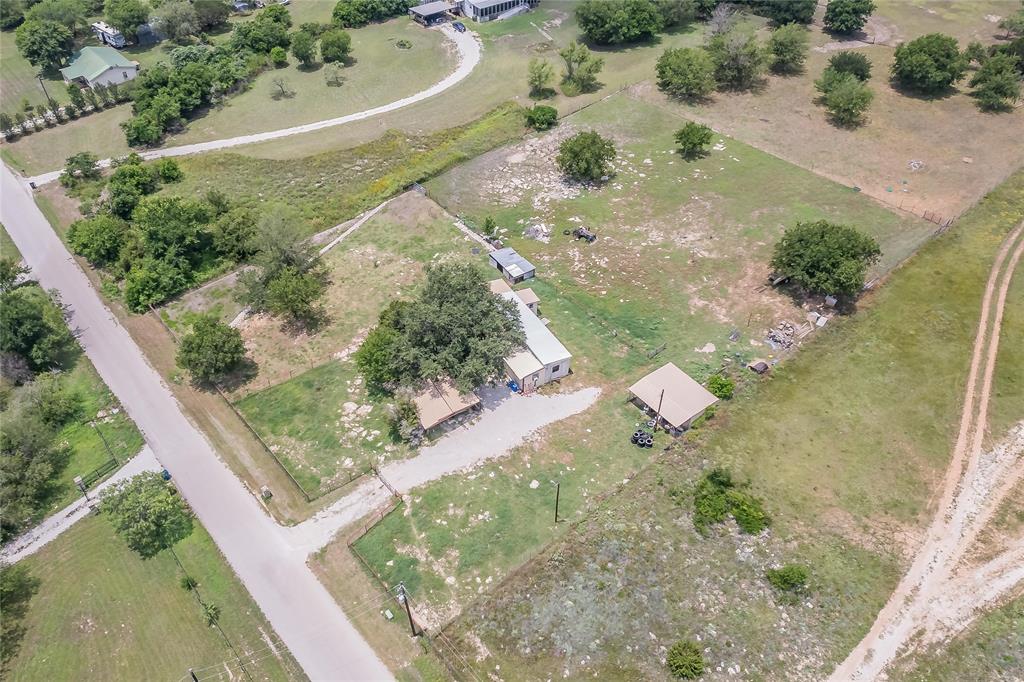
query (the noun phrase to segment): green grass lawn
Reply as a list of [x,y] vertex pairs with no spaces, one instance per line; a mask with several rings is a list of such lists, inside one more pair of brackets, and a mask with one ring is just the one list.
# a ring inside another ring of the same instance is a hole
[[[328,86],[322,64],[309,69],[300,68],[293,58],[287,67],[268,70],[258,76],[243,93],[229,97],[218,106],[189,121],[185,132],[167,137],[165,145],[172,146],[288,127],[344,115],[370,108],[410,95],[433,84],[454,69],[455,58],[441,33],[424,29],[407,18],[403,17],[386,22],[352,30],[352,61],[344,69],[342,86]],[[119,106],[25,136],[5,147],[8,157],[18,169],[31,174],[57,169],[69,155],[83,151],[91,151],[103,157],[113,157],[129,151],[119,124],[131,117],[130,106]],[[20,93],[25,77],[10,33],[3,33],[4,66],[3,83],[12,82]],[[144,67],[169,59],[168,52],[176,46],[166,42],[157,46],[126,49],[125,53]],[[275,99],[272,81],[279,77],[285,79],[295,96]],[[65,85],[59,79],[46,85],[52,96],[57,89],[66,100]],[[394,41],[405,38],[412,43],[412,49],[398,49]],[[231,33],[225,32],[215,36],[215,43],[227,40]],[[12,50],[13,56],[11,65],[6,65],[6,56]]]
[[[271,384],[271,388],[247,396],[237,406],[283,460],[308,493],[315,493],[347,479],[348,473],[363,473],[370,464],[409,455],[409,449],[391,438],[385,412],[389,401],[368,396],[350,355],[386,305],[396,297],[409,296],[422,281],[426,265],[454,259],[470,259],[479,248],[452,225],[453,219],[421,194],[412,191],[397,198],[324,257],[332,281],[324,300],[329,321],[316,333],[294,336],[282,330],[279,321],[256,317],[241,326],[250,357],[258,364],[258,375],[239,394]],[[369,414],[356,413],[357,406],[372,406]]]
[[[63,384],[83,398],[80,419],[62,430],[57,438],[69,444],[72,455],[66,468],[62,471],[57,483],[60,493],[50,503],[50,511],[57,511],[81,495],[74,483],[74,476],[84,476],[107,464],[113,458],[120,466],[138,453],[144,444],[141,434],[96,372],[91,362],[83,355],[77,359],[75,365],[67,374]],[[100,482],[119,467],[115,466],[93,484]]]
[[[181,571],[167,551],[149,560],[139,559],[113,531],[107,518],[90,515],[34,556],[22,560],[40,584],[23,622],[24,637],[9,667],[10,680],[146,679],[179,680],[192,667],[198,669],[216,665],[214,675],[227,674],[221,662],[234,659],[217,630],[207,626],[195,597],[180,587]],[[203,599],[220,607],[220,626],[243,659],[256,651],[257,662],[247,667],[255,680],[303,680],[303,675],[282,645],[277,646],[280,656],[268,655],[266,640],[279,641],[202,526],[197,524],[193,534],[175,547],[182,564],[197,581]],[[232,664],[232,673],[236,679],[243,674]]]
[[0,224],[0,257],[9,258],[14,258],[20,260],[22,257],[20,252],[17,248],[6,229]]
[[[746,388],[701,431],[589,515],[584,523],[505,583],[493,587],[448,634],[462,641],[463,654],[472,662],[480,650],[467,636],[479,637],[490,654],[474,665],[478,674],[499,667],[506,679],[535,679],[558,675],[667,679],[661,660],[666,646],[680,638],[700,636],[712,669],[737,666],[746,678],[777,679],[799,670],[810,679],[822,679],[866,631],[900,574],[911,539],[927,520],[932,489],[944,470],[953,440],[982,293],[995,252],[1005,235],[1024,217],[1024,172],[1019,172],[962,219],[952,231],[928,244],[862,304],[861,312],[826,331],[767,379]],[[724,463],[764,501],[774,520],[772,531],[756,538],[738,535],[734,527],[715,531],[706,539],[694,533],[691,517],[693,485],[703,468]],[[419,545],[404,554],[429,559],[429,569],[402,559],[405,574],[421,574],[421,589],[430,592],[436,563],[465,546],[454,540],[432,555],[423,548],[437,530],[430,523],[448,519],[441,504],[419,514],[395,514],[370,534],[368,549],[377,567],[390,554],[382,545],[403,547],[412,537]],[[970,661],[987,660],[986,671],[1012,664],[1014,610],[995,615],[996,647],[975,646],[953,670],[970,670]],[[762,578],[765,568],[794,560],[811,567],[810,591],[797,601],[780,601]],[[451,480],[413,494],[413,501],[443,487],[458,509],[471,506],[472,497],[454,494]],[[1024,351],[1017,343],[1010,352],[1017,363]],[[410,535],[406,527],[415,521],[422,535]],[[596,447],[587,456],[600,458]]]

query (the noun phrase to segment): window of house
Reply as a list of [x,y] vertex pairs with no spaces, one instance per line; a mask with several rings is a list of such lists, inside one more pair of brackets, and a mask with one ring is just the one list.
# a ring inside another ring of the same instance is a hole
[[554,365],[552,368],[552,373],[558,372],[560,368],[560,365]]
[[122,77],[125,79],[127,79],[127,72],[122,72]]

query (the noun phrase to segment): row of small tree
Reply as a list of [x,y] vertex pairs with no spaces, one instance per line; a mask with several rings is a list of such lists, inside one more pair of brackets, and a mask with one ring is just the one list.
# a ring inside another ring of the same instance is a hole
[[51,127],[126,101],[130,98],[130,87],[120,87],[116,84],[104,85],[98,84],[93,88],[82,89],[75,84],[68,84],[67,89],[69,102],[61,105],[51,98],[46,105],[40,104],[33,106],[25,99],[23,103],[22,111],[17,111],[12,115],[0,112],[0,129],[6,140],[12,140],[23,134],[40,131],[44,126]]

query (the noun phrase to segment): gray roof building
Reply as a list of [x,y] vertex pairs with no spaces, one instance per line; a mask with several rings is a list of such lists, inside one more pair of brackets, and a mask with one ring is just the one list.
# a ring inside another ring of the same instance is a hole
[[509,283],[514,284],[535,277],[535,266],[510,247],[506,247],[489,253],[490,261],[502,274]]

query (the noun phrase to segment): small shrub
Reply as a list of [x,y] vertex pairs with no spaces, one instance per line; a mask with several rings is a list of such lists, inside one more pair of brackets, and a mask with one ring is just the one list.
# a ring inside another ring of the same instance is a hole
[[715,373],[709,380],[707,386],[709,392],[719,399],[728,400],[732,398],[734,393],[735,387],[734,381],[727,377]]
[[729,510],[740,528],[743,532],[754,535],[759,533],[770,525],[770,518],[763,508],[760,500],[745,492],[733,489],[726,492],[726,498]]
[[202,605],[204,618],[207,624],[212,627],[218,623],[220,615],[220,609],[216,604],[210,603],[205,603]]
[[612,141],[604,138],[595,131],[585,131],[568,138],[561,143],[556,161],[561,171],[567,176],[575,180],[586,181],[597,181],[609,175],[612,169],[611,162],[615,157],[616,151]]
[[776,569],[771,569],[767,570],[765,576],[769,583],[778,590],[788,592],[797,592],[803,590],[806,586],[808,578],[808,571],[806,567],[798,564],[788,564]]
[[688,122],[676,132],[675,137],[680,153],[684,158],[691,159],[704,154],[713,137],[713,132],[711,128],[703,124]]
[[183,173],[175,160],[170,158],[164,158],[156,162],[155,166],[156,172],[162,182],[167,183],[172,183],[180,181],[183,177]]
[[769,38],[767,46],[773,71],[782,74],[792,74],[801,72],[808,53],[809,38],[807,29],[803,26],[798,24],[787,24],[774,30]]
[[185,575],[180,578],[180,585],[185,591],[190,592],[195,589],[198,585],[197,581],[190,576]]
[[669,669],[673,676],[680,679],[696,679],[703,674],[705,666],[703,655],[699,646],[691,640],[683,640],[674,644],[668,651],[666,662]]
[[553,107],[545,105],[537,105],[525,111],[526,122],[528,126],[538,131],[550,129],[557,123],[558,114],[557,110]]
[[274,46],[270,52],[270,57],[272,64],[276,67],[282,67],[288,64],[287,52],[282,46]]
[[863,82],[869,81],[871,73],[871,62],[866,55],[860,53],[849,51],[843,51],[833,54],[829,59],[828,64],[828,68],[838,73],[848,73],[854,76]]
[[401,39],[395,42],[395,46],[400,49],[404,49],[406,50],[411,49],[413,45],[409,40],[405,39]]
[[497,224],[492,216],[488,215],[485,219],[483,224],[482,229],[483,234],[489,237],[495,236],[497,229]]

